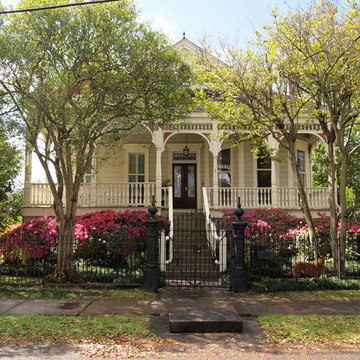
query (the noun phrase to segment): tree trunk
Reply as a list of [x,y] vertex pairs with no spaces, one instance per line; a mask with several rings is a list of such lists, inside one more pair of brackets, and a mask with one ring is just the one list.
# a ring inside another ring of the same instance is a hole
[[319,254],[318,242],[316,240],[315,228],[313,223],[313,219],[311,213],[307,197],[298,168],[297,163],[297,159],[295,155],[295,141],[293,144],[289,144],[290,152],[289,150],[290,156],[290,161],[293,171],[296,175],[296,180],[300,198],[302,211],[304,215],[306,223],[308,227],[309,235],[309,239],[310,243],[313,248],[314,252],[315,260]]
[[22,252],[22,263],[25,265],[32,265],[34,261],[33,257],[32,256],[31,252],[25,249],[23,249]]
[[56,209],[58,237],[58,251],[57,264],[55,272],[55,278],[59,281],[63,281],[72,280],[75,276],[74,259],[73,255],[74,251],[74,241],[76,218],[79,187],[74,185],[72,188],[66,189],[66,197],[65,212],[58,209]]
[[348,157],[343,153],[341,160],[341,178],[339,194],[340,202],[340,222],[341,222],[339,239],[338,243],[339,255],[339,276],[342,277],[345,272],[345,248],[347,229],[347,223],[346,212],[347,208],[346,197],[347,170],[348,162]]
[[68,221],[65,221],[64,226],[58,226],[58,253],[56,271],[55,276],[61,280],[67,280],[72,279],[75,275],[75,271],[73,261],[74,235],[75,229],[75,225],[72,224],[72,220]]
[[327,154],[329,162],[329,197],[330,219],[330,243],[334,265],[334,272],[338,275],[340,275],[339,263],[338,250],[338,239],[337,235],[338,225],[337,200],[337,182],[336,169],[334,147],[334,142],[329,141],[327,145]]

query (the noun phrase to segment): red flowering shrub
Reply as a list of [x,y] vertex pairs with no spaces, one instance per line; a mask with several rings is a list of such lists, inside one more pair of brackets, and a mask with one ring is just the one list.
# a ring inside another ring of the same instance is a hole
[[[77,256],[85,255],[84,250],[94,244],[94,248],[90,252],[96,257],[100,256],[104,258],[116,252],[122,256],[126,256],[133,250],[137,250],[144,247],[145,241],[145,222],[150,216],[146,210],[127,210],[123,212],[120,211],[116,213],[112,210],[107,210],[84,215],[78,218],[75,231],[75,248]],[[15,227],[7,233],[0,237],[0,254],[3,260],[8,261],[21,258],[22,250],[28,251],[34,259],[38,259],[42,258],[50,253],[52,249],[56,247],[58,239],[55,220],[46,216],[29,220],[19,226]],[[159,223],[159,229],[166,229],[170,226],[167,219],[163,217],[157,216]],[[102,256],[99,252],[101,248],[106,252]],[[106,244],[100,248],[95,244]],[[127,244],[127,248],[123,246],[125,241]]]
[[[268,232],[275,232],[278,234],[286,234],[288,230],[298,227],[300,220],[291,214],[287,210],[281,209],[269,208],[260,208],[249,211],[245,211],[242,218],[248,225],[245,232],[250,231],[249,229],[253,227],[267,229]],[[221,220],[226,224],[226,228],[231,231],[232,229],[232,222],[237,220],[233,210],[220,209],[220,212],[223,214]]]
[[28,220],[23,224],[14,228],[7,233],[1,236],[0,241],[0,253],[2,254],[3,260],[7,261],[14,260],[21,257],[22,249],[28,251],[34,259],[38,259],[43,257],[49,253],[52,248],[56,246],[57,240],[56,224],[54,220],[46,216],[35,219]]
[[[329,237],[330,233],[330,216],[327,215],[318,211],[318,218],[313,219],[316,231],[316,235],[320,238],[324,238]],[[347,230],[349,234],[360,234],[360,222],[355,220],[347,222]],[[308,227],[305,223],[301,228],[295,228],[288,231],[287,235],[294,237],[299,231],[303,232],[304,231],[308,231]],[[339,220],[338,227],[338,236],[340,233],[341,223]]]
[[[88,264],[110,266],[117,266],[125,264],[127,258],[136,252],[143,252],[145,249],[145,221],[151,216],[146,210],[130,210],[120,211],[116,213],[111,209],[83,215],[79,218],[77,223],[82,225],[86,231],[86,236],[78,239],[80,240],[76,248],[76,256],[86,260]],[[169,228],[169,221],[164,217],[156,216],[159,221],[159,230]]]

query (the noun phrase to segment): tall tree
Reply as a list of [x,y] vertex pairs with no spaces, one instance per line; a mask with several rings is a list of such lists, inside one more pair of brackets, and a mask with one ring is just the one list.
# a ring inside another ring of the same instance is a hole
[[8,141],[9,134],[2,128],[0,131],[0,234],[10,224],[17,221],[16,216],[12,216],[17,203],[17,196],[14,190],[15,180],[21,168],[22,163],[21,161],[22,157],[21,152],[16,146]]
[[[79,189],[85,173],[89,172],[96,145],[106,141],[111,135],[123,136],[142,123],[154,127],[183,117],[189,110],[191,102],[189,87],[191,73],[180,56],[168,43],[164,36],[137,22],[137,12],[130,0],[124,0],[114,3],[94,4],[27,13],[9,16],[0,34],[0,62],[1,66],[0,85],[21,119],[28,144],[37,155],[44,169],[53,195],[59,238],[56,275],[67,278],[74,276],[72,259],[74,235]],[[22,8],[49,5],[52,0],[22,0],[18,6]],[[59,0],[59,4],[68,4],[70,0]],[[43,134],[43,142],[38,141],[39,133]],[[55,169],[56,176],[49,170],[52,165]]]
[[[312,117],[318,121],[322,128],[325,141],[327,145],[327,153],[329,164],[329,195],[331,215],[331,235],[334,259],[340,275],[344,269],[345,238],[347,226],[346,211],[346,194],[347,172],[348,166],[351,159],[360,147],[359,142],[353,140],[359,135],[360,93],[360,66],[359,62],[360,40],[360,9],[355,1],[347,1],[343,8],[332,1],[324,0],[319,0],[307,9],[299,9],[291,12],[289,16],[276,19],[273,26],[270,30],[270,37],[276,40],[276,47],[289,59],[289,63],[294,63],[295,81],[293,85],[313,99],[309,104],[307,110]],[[337,214],[336,194],[337,190],[335,145],[339,152],[339,167],[341,174],[339,181],[339,190],[340,210]],[[337,237],[337,231],[338,217],[341,221],[339,243]]]
[[[273,12],[273,23],[266,28],[265,36],[258,34],[257,44],[259,51],[249,51],[244,55],[239,51],[231,51],[231,65],[236,69],[224,72],[225,76],[218,70],[215,84],[223,84],[215,90],[229,106],[220,106],[220,118],[227,118],[241,130],[255,128],[259,132],[258,123],[269,131],[282,133],[286,141],[293,169],[296,171],[291,143],[296,135],[298,124],[298,117],[320,124],[327,147],[329,166],[329,201],[331,216],[331,240],[334,260],[339,274],[343,273],[346,227],[346,193],[347,171],[350,160],[358,150],[360,146],[351,146],[351,140],[359,134],[360,65],[359,61],[360,41],[360,9],[355,1],[347,1],[343,8],[328,0],[316,0],[309,8],[292,10],[287,16],[281,17]],[[341,174],[340,185],[340,213],[337,212],[336,194],[337,190],[335,146],[339,149]],[[303,199],[299,176],[297,176],[304,214],[308,222],[306,203]],[[340,241],[337,236],[338,217],[341,219]],[[207,102],[211,112],[216,107],[216,103]],[[239,122],[241,115],[245,120]]]
[[289,62],[278,49],[276,45],[276,39],[269,37],[262,39],[259,35],[256,49],[245,51],[233,49],[227,49],[228,60],[226,66],[216,64],[205,56],[200,69],[200,83],[206,83],[206,90],[199,90],[198,95],[201,104],[213,118],[220,120],[220,127],[231,128],[238,141],[248,140],[259,149],[264,146],[266,137],[272,135],[273,142],[286,149],[289,155],[290,163],[293,171],[296,176],[296,181],[301,201],[301,207],[307,223],[315,254],[318,255],[318,249],[315,240],[315,230],[307,196],[297,157],[296,146],[298,131],[306,122],[303,117],[305,109],[310,100],[309,96],[293,85],[296,79],[294,72],[294,64]]

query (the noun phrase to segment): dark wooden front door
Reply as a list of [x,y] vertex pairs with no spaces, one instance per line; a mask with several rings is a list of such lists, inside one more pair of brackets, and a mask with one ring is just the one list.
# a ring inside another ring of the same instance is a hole
[[197,207],[196,176],[196,164],[173,164],[173,186],[174,208],[193,209]]

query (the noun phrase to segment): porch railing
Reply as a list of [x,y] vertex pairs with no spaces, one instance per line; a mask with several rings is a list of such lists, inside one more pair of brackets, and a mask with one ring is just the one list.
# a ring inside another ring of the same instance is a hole
[[[261,188],[239,187],[207,187],[206,192],[211,208],[236,208],[238,196],[241,198],[242,206],[245,208],[272,207],[280,207],[286,209],[300,209],[300,199],[298,189],[295,187],[278,187]],[[324,209],[328,207],[328,188],[305,188],[309,203],[311,209]]]
[[[286,209],[300,209],[300,198],[296,187],[249,188],[243,187],[207,187],[206,192],[210,208],[214,209],[219,208],[236,208],[239,195],[244,208],[273,207],[280,207]],[[156,195],[156,182],[138,183],[125,182],[127,183],[82,183],[79,196],[79,207],[104,207],[108,206],[113,207],[142,206],[146,207],[151,205],[152,197]],[[53,197],[48,183],[32,183],[31,190],[30,204],[24,205],[37,206],[51,206],[53,203]],[[315,210],[328,208],[328,188],[305,188],[311,209]],[[169,192],[167,187],[161,189],[161,207],[169,207]]]
[[[155,196],[155,182],[140,183],[134,182],[128,182],[126,183],[83,183],[81,186],[79,196],[79,206],[82,207],[127,206],[142,206],[146,207],[151,205],[152,197]],[[49,206],[53,204],[53,196],[49,184],[45,183],[33,183],[31,186],[31,203],[24,205]]]

